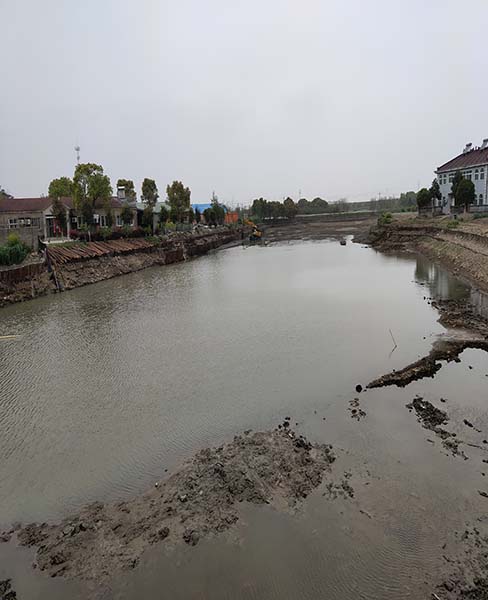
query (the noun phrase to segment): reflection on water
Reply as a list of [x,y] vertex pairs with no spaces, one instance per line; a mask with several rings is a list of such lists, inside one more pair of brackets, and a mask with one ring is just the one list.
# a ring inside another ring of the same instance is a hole
[[416,281],[427,284],[432,297],[440,299],[450,299],[459,300],[468,299],[475,313],[486,319],[488,318],[488,294],[481,291],[458,279],[437,264],[433,263],[426,258],[421,256],[416,256],[416,262],[415,277]]
[[[418,583],[426,564],[432,572],[440,535],[457,526],[463,515],[456,483],[468,478],[469,466],[458,472],[459,464],[425,443],[425,434],[405,408],[412,391],[384,389],[363,393],[360,400],[368,415],[358,424],[346,410],[357,383],[365,383],[386,371],[401,367],[429,351],[432,339],[443,333],[436,311],[423,299],[424,283],[437,298],[463,298],[471,293],[468,287],[422,258],[387,257],[357,245],[323,242],[288,246],[234,248],[187,263],[157,268],[2,310],[0,334],[20,334],[20,338],[0,346],[0,485],[0,525],[15,521],[56,519],[92,500],[115,501],[139,493],[201,447],[222,443],[244,429],[268,429],[289,414],[300,432],[315,440],[333,443],[339,455],[337,470],[353,469],[357,496],[347,505],[329,503],[319,493],[308,502],[299,518],[251,511],[239,530],[243,540],[229,547],[216,540],[166,556],[149,557],[147,567],[120,579],[114,588],[120,598],[155,597],[168,598],[338,598],[418,598]],[[37,598],[32,584],[22,597]],[[418,383],[423,394],[434,382]],[[391,330],[399,347],[392,354]],[[359,505],[374,519],[359,513]],[[458,376],[450,391],[463,380]]]

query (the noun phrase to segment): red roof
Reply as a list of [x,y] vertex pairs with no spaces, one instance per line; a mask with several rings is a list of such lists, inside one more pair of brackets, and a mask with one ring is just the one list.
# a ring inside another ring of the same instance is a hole
[[463,153],[447,162],[438,168],[436,172],[458,170],[488,164],[488,147],[483,149],[480,148],[471,150],[465,153]]
[[[28,198],[16,198],[0,197],[0,213],[36,212],[44,211],[52,205],[52,199],[48,197]],[[122,202],[116,197],[112,197],[110,201],[111,208],[119,208],[122,206]],[[69,197],[64,197],[60,199],[66,207],[72,209],[73,207],[73,200]],[[96,203],[96,208],[103,208],[106,204],[102,201]]]

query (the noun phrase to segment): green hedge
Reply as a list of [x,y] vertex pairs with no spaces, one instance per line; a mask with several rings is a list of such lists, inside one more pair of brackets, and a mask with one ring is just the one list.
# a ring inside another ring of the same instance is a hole
[[21,243],[16,244],[4,246],[0,246],[0,265],[12,265],[21,263],[26,257],[29,253],[29,248]]

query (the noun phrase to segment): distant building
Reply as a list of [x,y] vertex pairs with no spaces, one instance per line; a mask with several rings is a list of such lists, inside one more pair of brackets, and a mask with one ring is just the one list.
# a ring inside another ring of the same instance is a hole
[[[165,202],[156,202],[153,208],[153,231],[156,231],[160,223],[161,208],[164,207],[169,215],[171,208],[169,203]],[[137,210],[137,221],[139,226],[142,226],[143,222],[143,212],[147,205],[146,203],[142,202],[137,202],[135,206],[136,206]]]
[[488,139],[484,139],[481,147],[475,147],[470,143],[466,145],[461,154],[445,163],[435,171],[440,188],[441,195],[441,199],[436,205],[445,214],[449,214],[454,205],[454,199],[451,190],[452,183],[455,173],[460,171],[465,178],[473,181],[475,188],[475,202],[472,206],[472,211],[488,211]]
[[[65,237],[69,239],[71,230],[79,228],[82,224],[83,220],[74,208],[73,201],[70,197],[60,199],[66,210],[67,224],[66,231],[61,231],[55,219],[52,209],[52,199],[48,197],[28,198],[22,198],[0,197],[0,245],[5,242],[9,233],[13,231],[18,234],[22,241],[37,250],[38,239],[47,240],[61,237]],[[103,227],[107,225],[107,211],[105,201],[96,204],[94,215],[94,226]],[[118,227],[123,225],[121,217],[123,202],[113,196],[110,200],[110,206],[113,218],[113,224]],[[131,226],[136,226],[136,211],[134,207],[134,216]]]
[[237,223],[239,219],[239,213],[236,211],[227,211],[225,215],[224,223],[226,224],[230,224]]

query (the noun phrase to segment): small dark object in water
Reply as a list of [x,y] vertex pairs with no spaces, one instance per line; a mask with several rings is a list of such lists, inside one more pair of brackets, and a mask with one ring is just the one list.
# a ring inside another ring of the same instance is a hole
[[470,369],[472,369],[474,368],[470,365],[468,365],[469,370]]
[[344,239],[340,241],[340,245],[345,246],[346,244],[346,239],[345,241]]
[[472,423],[466,419],[463,420],[463,421],[466,426],[467,424],[467,426],[472,428],[474,427]]
[[355,388],[356,392],[359,393],[361,392],[363,388],[362,389],[362,385],[358,384],[357,384]]
[[446,399],[441,397],[440,400],[440,402],[445,403],[447,400]]
[[487,492],[478,490],[479,495],[481,495],[483,497],[488,498],[488,494]]

